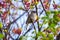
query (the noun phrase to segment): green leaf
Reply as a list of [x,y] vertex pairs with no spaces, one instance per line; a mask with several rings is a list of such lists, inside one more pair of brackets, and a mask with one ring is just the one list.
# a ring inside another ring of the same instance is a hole
[[54,13],[57,14],[58,14],[58,10],[55,10]]
[[30,7],[30,9],[33,9],[34,8],[31,4]]
[[54,35],[52,34],[48,34],[48,36],[49,40],[54,40]]
[[45,37],[46,36],[45,33],[41,32],[39,32],[38,31],[37,36],[40,36]]
[[39,27],[42,27],[43,24],[39,24]]
[[51,15],[51,11],[47,10],[49,11],[46,11],[46,15],[49,16],[50,13]]
[[54,15],[54,19],[57,23],[58,22],[60,21],[60,17],[56,15],[59,15],[57,14]]
[[51,28],[52,31],[55,36],[56,33],[56,28]]
[[4,38],[4,35],[0,33],[0,39]]
[[60,13],[60,11],[57,12]]
[[48,16],[44,16],[44,17],[41,18],[43,19],[48,19]]
[[54,27],[57,25],[53,22],[52,24],[52,21],[49,25],[49,27],[55,28]]
[[37,36],[41,36],[41,32],[39,32],[38,31]]
[[25,36],[20,36],[19,40],[27,40],[28,36],[27,35]]
[[18,39],[22,40],[23,36],[22,36]]
[[51,11],[51,13],[54,13],[54,11]]
[[42,36],[42,37],[46,37],[46,35],[43,31]]
[[45,36],[43,39],[42,37],[42,40],[46,40]]
[[37,34],[43,37],[46,37],[46,34],[43,32],[40,32]]
[[0,22],[0,28],[4,27],[3,26],[2,22]]

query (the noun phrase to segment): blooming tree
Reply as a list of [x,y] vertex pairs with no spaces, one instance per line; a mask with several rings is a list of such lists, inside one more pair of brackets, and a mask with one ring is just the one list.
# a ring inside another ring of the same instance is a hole
[[57,1],[59,2],[56,2],[56,0],[1,0],[0,3],[0,40],[59,40],[60,38],[60,4],[59,6],[60,1],[58,0]]

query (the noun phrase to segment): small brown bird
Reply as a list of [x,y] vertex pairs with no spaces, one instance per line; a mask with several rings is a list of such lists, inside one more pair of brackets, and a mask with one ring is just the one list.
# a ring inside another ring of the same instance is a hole
[[29,15],[26,22],[27,26],[29,23],[33,23],[37,21],[38,21],[38,14],[37,16],[36,11],[32,11],[30,15],[29,13]]

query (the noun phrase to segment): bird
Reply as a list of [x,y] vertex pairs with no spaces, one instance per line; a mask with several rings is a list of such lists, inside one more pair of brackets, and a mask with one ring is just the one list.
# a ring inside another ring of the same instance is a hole
[[36,11],[31,11],[31,14],[29,14],[26,22],[27,25],[31,23],[34,23],[38,21],[38,14],[37,16]]

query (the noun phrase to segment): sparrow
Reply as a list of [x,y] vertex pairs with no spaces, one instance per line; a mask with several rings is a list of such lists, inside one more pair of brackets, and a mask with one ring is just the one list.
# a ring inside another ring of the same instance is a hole
[[33,23],[38,21],[38,14],[37,16],[36,11],[32,11],[31,14],[30,13],[27,19],[26,24]]

